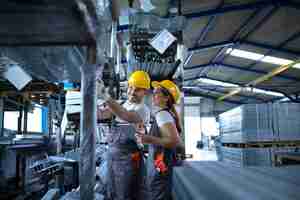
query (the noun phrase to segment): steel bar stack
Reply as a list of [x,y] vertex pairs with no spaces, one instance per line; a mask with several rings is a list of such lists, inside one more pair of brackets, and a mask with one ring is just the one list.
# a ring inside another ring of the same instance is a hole
[[300,113],[300,104],[294,103],[271,103],[267,104],[249,104],[238,107],[219,115],[221,139],[220,137],[221,145],[218,152],[220,160],[227,161],[242,166],[258,165],[263,166],[269,166],[274,165],[274,158],[277,153],[286,152],[293,152],[298,151],[300,136],[300,123],[299,119]]
[[242,168],[224,162],[206,161],[195,161],[191,162],[186,162],[183,166],[174,168],[173,183],[174,183],[173,192],[174,200],[189,200],[193,199],[202,200],[214,199],[247,200],[262,200],[266,199],[281,200],[295,200],[300,199],[299,186],[300,188],[300,166],[289,166],[277,168],[271,167],[252,167]]

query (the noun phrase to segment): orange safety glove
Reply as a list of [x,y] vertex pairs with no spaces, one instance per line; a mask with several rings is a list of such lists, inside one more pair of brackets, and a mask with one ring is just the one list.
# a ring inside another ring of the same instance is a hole
[[161,173],[166,173],[168,169],[165,163],[164,162],[164,155],[165,154],[161,153],[157,155],[155,161],[154,160],[154,165],[157,171]]

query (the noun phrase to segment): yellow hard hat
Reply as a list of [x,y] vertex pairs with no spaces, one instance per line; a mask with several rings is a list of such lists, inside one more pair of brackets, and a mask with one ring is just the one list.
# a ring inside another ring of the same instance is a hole
[[166,89],[171,95],[172,96],[175,103],[178,103],[178,101],[180,97],[180,91],[176,84],[173,82],[169,80],[164,80],[160,82],[154,81],[152,82],[152,86],[153,88],[162,87]]
[[132,73],[128,81],[129,86],[132,86],[140,88],[149,89],[150,87],[150,78],[147,72],[143,71],[136,71]]

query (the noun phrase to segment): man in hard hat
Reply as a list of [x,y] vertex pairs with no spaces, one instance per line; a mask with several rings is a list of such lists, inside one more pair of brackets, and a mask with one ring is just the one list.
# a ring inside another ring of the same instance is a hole
[[97,88],[98,94],[98,98],[104,100],[107,106],[107,109],[98,110],[97,114],[100,119],[114,115],[116,118],[107,135],[108,151],[106,155],[107,168],[106,181],[107,179],[106,195],[109,199],[120,200],[132,200],[139,199],[139,187],[141,187],[143,158],[135,137],[136,132],[149,123],[150,119],[150,111],[143,101],[148,89],[150,88],[150,77],[145,71],[134,71],[131,75],[128,81],[128,87],[127,94],[128,98],[126,102],[122,105],[110,97],[109,93],[106,90],[102,82],[98,82]]

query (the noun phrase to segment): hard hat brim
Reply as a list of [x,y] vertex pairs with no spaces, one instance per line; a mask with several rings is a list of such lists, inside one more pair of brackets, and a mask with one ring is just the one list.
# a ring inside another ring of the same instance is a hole
[[161,82],[155,81],[154,80],[151,84],[153,88],[164,87],[159,83]]

